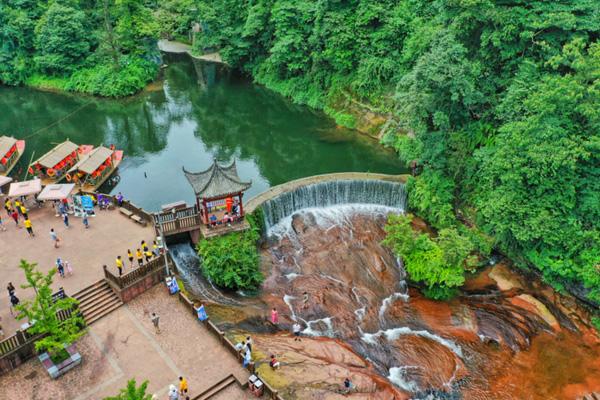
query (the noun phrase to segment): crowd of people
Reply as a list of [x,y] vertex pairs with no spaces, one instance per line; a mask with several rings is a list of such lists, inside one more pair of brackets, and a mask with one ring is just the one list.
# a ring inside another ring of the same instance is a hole
[[[127,258],[129,262],[129,266],[131,270],[142,266],[155,258],[159,257],[161,253],[161,247],[154,240],[151,247],[147,244],[145,240],[140,241],[140,246],[133,253],[131,249],[127,249]],[[125,268],[125,263],[121,255],[118,255],[115,260],[115,265],[120,276],[122,276]]]

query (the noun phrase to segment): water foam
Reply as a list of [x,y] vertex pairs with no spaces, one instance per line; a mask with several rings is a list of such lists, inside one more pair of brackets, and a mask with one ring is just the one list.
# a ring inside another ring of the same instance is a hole
[[397,340],[399,338],[404,335],[414,335],[426,338],[442,345],[449,349],[460,358],[463,358],[462,348],[452,341],[431,333],[425,330],[413,330],[408,327],[398,327],[385,330],[380,330],[375,333],[363,333],[361,340],[369,344],[377,344],[378,340],[377,339],[383,336],[386,340],[391,341]]
[[409,368],[420,368],[415,366],[403,366],[399,367],[393,367],[389,369],[388,379],[397,386],[406,391],[411,392],[416,392],[420,390],[419,385],[414,381],[408,379],[407,373]]

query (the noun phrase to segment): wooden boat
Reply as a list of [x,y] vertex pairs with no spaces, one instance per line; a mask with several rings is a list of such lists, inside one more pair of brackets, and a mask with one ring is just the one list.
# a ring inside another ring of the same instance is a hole
[[90,145],[79,145],[67,140],[55,146],[55,147],[30,165],[28,171],[32,176],[36,176],[41,179],[43,186],[56,183],[65,178],[67,171],[71,168],[83,157],[91,152],[94,146]]
[[8,176],[8,175],[17,163],[23,154],[25,150],[25,140],[18,140],[13,137],[5,136],[0,136],[0,175],[3,176]]
[[103,146],[98,147],[94,149],[86,155],[81,158],[65,175],[66,181],[76,183],[78,188],[82,191],[87,192],[95,192],[111,175],[118,167],[123,158],[123,151],[114,149],[112,145],[110,149]]

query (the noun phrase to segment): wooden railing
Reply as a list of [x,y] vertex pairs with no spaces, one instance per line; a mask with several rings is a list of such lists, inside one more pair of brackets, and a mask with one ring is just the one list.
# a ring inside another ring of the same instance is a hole
[[[243,361],[243,355],[236,349],[234,344],[225,336],[225,332],[221,331],[209,318],[202,322],[209,332],[210,332],[219,339],[220,343],[236,357],[240,363]],[[267,395],[267,398],[271,400],[284,400],[278,393],[278,391],[261,378],[264,385],[264,391]],[[197,318],[197,311],[194,304],[186,295],[179,291],[178,296],[179,301],[185,305],[191,312],[194,317]],[[254,368],[254,363],[251,363],[248,367],[249,371],[255,373]],[[237,382],[243,387],[245,387],[246,383]]]
[[156,228],[162,227],[163,234],[167,235],[191,231],[199,228],[202,223],[201,218],[196,206],[194,206],[172,211],[165,211],[153,214],[153,220]]
[[164,258],[161,254],[160,256],[153,259],[141,267],[137,268],[132,271],[125,274],[121,276],[116,276],[109,271],[105,265],[104,267],[104,275],[107,280],[115,284],[121,289],[123,289],[127,287],[151,273],[155,271],[165,267],[165,262]]

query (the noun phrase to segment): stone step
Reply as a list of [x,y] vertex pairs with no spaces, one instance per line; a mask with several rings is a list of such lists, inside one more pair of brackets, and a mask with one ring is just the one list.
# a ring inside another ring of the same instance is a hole
[[119,302],[112,303],[104,308],[100,309],[86,317],[85,318],[87,325],[90,325],[113,311],[117,309],[123,305],[123,303],[119,301]]
[[115,293],[109,288],[103,288],[94,292],[86,297],[82,300],[80,300],[80,308],[82,308],[86,306],[87,305],[92,304],[98,301],[107,296],[111,296]]
[[93,313],[100,308],[104,307],[112,303],[120,302],[119,298],[115,294],[111,292],[107,292],[98,297],[94,302],[90,302],[83,305],[80,305],[80,309],[84,317]]
[[105,279],[100,280],[91,285],[72,295],[72,297],[80,301],[80,303],[85,301],[88,298],[94,295],[98,291],[106,288],[111,289]]
[[229,375],[197,396],[192,399],[195,400],[207,400],[211,398],[221,391],[228,387],[230,385],[236,383],[236,379],[233,375]]

